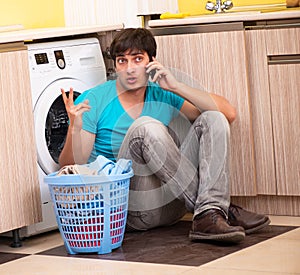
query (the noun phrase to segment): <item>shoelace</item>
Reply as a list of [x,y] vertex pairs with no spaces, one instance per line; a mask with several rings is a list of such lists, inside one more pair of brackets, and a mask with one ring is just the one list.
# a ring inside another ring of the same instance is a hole
[[229,208],[229,209],[233,209],[234,210],[238,213],[239,213],[239,210],[242,209],[242,208],[236,205],[232,204],[231,204]]
[[239,215],[240,217],[240,211],[238,210],[242,209],[241,207],[231,204],[229,208],[228,215],[228,219],[231,220],[236,220],[236,216]]
[[212,218],[213,223],[216,223],[218,218],[220,217],[220,216],[224,218],[222,214],[218,211],[214,211],[211,215],[211,220]]

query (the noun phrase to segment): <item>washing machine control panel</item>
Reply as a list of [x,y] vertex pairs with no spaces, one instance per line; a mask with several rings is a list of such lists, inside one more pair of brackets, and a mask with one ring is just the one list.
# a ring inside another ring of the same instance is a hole
[[38,54],[34,54],[36,63],[38,65],[43,64],[47,64],[49,63],[47,54],[45,53],[36,53]]
[[[55,51],[50,51],[38,52],[34,53],[32,57],[30,58],[31,64],[31,68],[32,70],[37,72],[44,73],[54,70],[55,68],[59,68],[61,70],[65,69],[66,65],[66,62],[63,50],[53,50]],[[69,65],[72,66],[72,61],[69,57]]]
[[39,48],[35,46],[30,47],[28,52],[29,56],[29,64],[31,72],[31,75],[35,75],[37,77],[48,75],[54,75],[62,73],[62,70],[66,74],[68,73],[89,71],[91,69],[102,67],[104,67],[102,54],[98,43],[88,43],[84,45],[81,44],[77,45],[67,45],[60,47],[49,47]]
[[65,67],[65,62],[64,55],[62,50],[57,50],[55,51],[54,52],[54,53],[56,61],[57,66],[61,69],[64,69]]

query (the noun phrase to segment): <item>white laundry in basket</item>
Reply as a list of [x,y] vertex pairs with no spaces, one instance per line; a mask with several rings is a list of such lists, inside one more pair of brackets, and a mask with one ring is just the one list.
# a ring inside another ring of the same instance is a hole
[[97,158],[94,162],[88,164],[80,165],[76,164],[72,165],[68,165],[63,167],[57,172],[57,176],[69,174],[95,175],[117,175],[127,173],[131,170],[132,162],[131,160],[123,159],[119,159],[116,163],[110,160],[105,157],[100,155]]

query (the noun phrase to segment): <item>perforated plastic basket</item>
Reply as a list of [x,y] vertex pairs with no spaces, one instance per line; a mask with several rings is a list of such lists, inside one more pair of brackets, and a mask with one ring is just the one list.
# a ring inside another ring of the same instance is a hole
[[111,176],[62,175],[57,177],[55,172],[45,177],[44,180],[48,185],[53,203],[59,230],[64,241],[65,246],[69,254],[86,253],[96,252],[100,254],[110,253],[112,250],[121,246],[123,240],[125,229],[127,216],[129,185],[130,179],[133,175],[132,170],[129,173]]

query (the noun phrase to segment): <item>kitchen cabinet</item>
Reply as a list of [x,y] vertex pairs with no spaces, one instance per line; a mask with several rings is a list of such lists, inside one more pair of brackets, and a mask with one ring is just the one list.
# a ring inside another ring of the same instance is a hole
[[[262,22],[245,26],[243,30],[214,31],[182,34],[180,27],[174,30],[177,34],[158,33],[156,39],[158,46],[158,59],[184,81],[193,85],[224,96],[237,108],[238,115],[237,119],[231,126],[231,162],[232,178],[231,187],[232,201],[250,210],[267,214],[300,216],[300,187],[299,183],[300,175],[300,114],[299,110],[300,94],[300,84],[299,80],[300,70],[300,42],[300,31],[299,22],[285,22],[277,21],[266,25]],[[192,25],[184,30],[193,29]]]
[[0,195],[0,232],[3,232],[29,225],[41,221],[42,216],[41,211],[41,204],[40,193],[37,170],[37,159],[35,147],[33,121],[33,112],[29,74],[28,67],[28,60],[27,51],[23,43],[8,43],[4,44],[0,44],[0,109],[1,113],[0,126]]
[[247,38],[249,65],[249,80],[251,84],[250,95],[252,102],[253,125],[255,125],[253,130],[254,134],[258,189],[258,194],[268,194],[290,196],[300,196],[300,188],[299,184],[300,174],[300,114],[299,110],[300,94],[299,95],[300,87],[299,79],[300,71],[300,45],[295,41],[300,41],[300,27],[292,27],[290,28],[278,28],[258,30],[251,30],[247,32]]
[[300,98],[300,83],[299,79],[300,73],[300,23],[297,27],[286,28],[278,29],[266,30],[267,49],[269,74],[270,92],[272,111],[272,117],[274,137],[275,162],[277,183],[277,195],[293,195],[300,196],[300,112],[299,108]]
[[253,139],[254,145],[257,189],[257,193],[263,195],[276,195],[277,191],[275,171],[275,166],[273,140],[272,112],[270,96],[269,78],[268,71],[268,57],[266,53],[266,36],[265,30],[251,30],[245,32],[246,38],[246,49],[248,64],[249,96],[251,104],[251,114],[253,129]]
[[[94,26],[85,26],[39,29],[30,29],[0,33],[0,110],[1,114],[0,125],[0,227],[0,233],[17,229],[29,225],[38,223],[42,221],[42,214],[41,195],[38,175],[36,146],[34,128],[34,122],[27,49],[24,45],[24,41],[44,42],[54,40],[59,40],[64,37],[74,38],[91,37],[97,37],[101,42],[102,49],[106,49],[108,43],[110,42],[115,31],[123,28],[122,24],[116,25]],[[19,246],[18,231],[14,230],[14,241],[13,245]]]
[[245,30],[238,31],[220,31],[204,33],[169,35],[156,36],[158,48],[158,60],[173,71],[177,78],[190,85],[211,92],[225,96],[237,109],[238,116],[231,126],[231,178],[231,191],[232,195],[252,196],[257,194],[256,188],[254,156],[252,125],[250,110],[249,90],[245,38]]
[[297,64],[275,64],[269,65],[269,73],[270,89],[272,112],[272,117],[274,140],[274,149],[277,186],[277,195],[300,195],[300,125],[300,111],[299,107],[300,99],[300,84],[299,80],[300,72],[300,62]]
[[252,113],[257,191],[258,195],[253,197],[233,197],[234,202],[254,211],[278,215],[291,215],[300,216],[300,188],[299,184],[300,174],[300,141],[299,137],[300,115],[299,109],[300,95],[300,85],[299,81],[300,67],[300,26],[299,21],[287,25],[278,22],[274,25],[253,27],[246,31],[246,48],[248,63],[248,76],[250,87],[251,115]]

